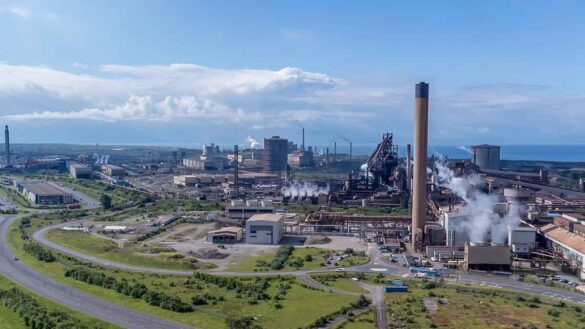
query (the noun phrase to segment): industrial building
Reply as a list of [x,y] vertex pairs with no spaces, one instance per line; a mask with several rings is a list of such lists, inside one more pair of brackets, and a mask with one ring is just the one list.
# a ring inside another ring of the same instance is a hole
[[259,214],[271,214],[275,213],[275,208],[270,200],[259,200],[261,201],[253,200],[232,200],[230,206],[228,206],[226,210],[228,218],[233,219],[247,220],[253,216]]
[[221,175],[199,174],[193,175],[186,175],[174,176],[174,184],[178,186],[188,187],[199,186],[220,185],[228,182],[228,175]]
[[171,214],[167,215],[159,216],[157,219],[153,224],[155,226],[159,226],[163,227],[167,226],[180,218],[180,215],[176,214]]
[[511,248],[513,253],[520,256],[524,255],[528,255],[537,248],[536,237],[536,228],[532,227],[517,227],[515,228],[510,228],[508,232],[508,243]]
[[15,181],[14,184],[17,190],[34,204],[41,205],[55,205],[70,204],[74,202],[72,194],[58,187],[45,182],[19,181]]
[[253,244],[278,244],[281,239],[283,230],[284,214],[259,214],[253,216],[246,221],[246,243]]
[[288,140],[278,136],[274,136],[268,139],[264,139],[263,169],[266,172],[270,172],[277,173],[284,172],[286,168],[288,157]]
[[220,244],[234,244],[242,240],[243,233],[243,229],[239,227],[224,227],[220,229],[208,232],[207,235],[207,242],[215,243]]
[[224,169],[228,167],[228,163],[227,158],[216,157],[214,158],[183,158],[183,166],[194,169],[199,170],[220,170]]
[[547,240],[547,249],[551,250],[555,256],[559,256],[566,260],[569,266],[575,270],[575,274],[581,279],[585,279],[585,239],[584,237],[571,232],[563,227],[553,224],[549,224],[540,228],[540,232],[544,235]]
[[89,167],[82,164],[76,163],[71,163],[69,166],[69,171],[72,177],[77,179],[86,178],[91,178],[92,174],[92,168]]
[[466,243],[470,241],[470,236],[466,229],[461,224],[469,221],[467,214],[464,214],[456,210],[449,212],[441,212],[440,223],[443,228],[444,228],[446,237],[446,245],[453,247],[463,247]]
[[484,144],[472,146],[472,162],[478,166],[482,170],[486,169],[489,170],[500,170],[500,146]]
[[500,271],[509,272],[511,268],[512,262],[510,247],[506,245],[483,244],[467,243],[466,242],[464,252],[464,262],[466,270],[489,271]]
[[105,164],[101,166],[101,170],[107,175],[111,177],[118,176],[123,176],[126,174],[125,170],[121,167],[114,165],[109,164]]

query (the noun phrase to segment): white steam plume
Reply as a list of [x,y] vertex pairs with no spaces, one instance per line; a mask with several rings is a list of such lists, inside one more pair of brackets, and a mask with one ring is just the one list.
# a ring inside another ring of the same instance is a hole
[[246,138],[246,142],[250,144],[250,148],[253,149],[255,149],[260,147],[260,143],[257,142],[257,140],[249,136]]
[[282,188],[282,192],[285,197],[298,198],[311,197],[315,197],[320,195],[329,193],[329,184],[325,187],[321,187],[314,183],[308,182],[301,182],[295,180],[286,186]]
[[456,147],[458,148],[457,149],[464,151],[470,154],[473,154],[473,151],[471,149],[464,145],[460,145]]
[[494,210],[497,200],[495,196],[483,193],[480,189],[483,182],[477,174],[468,176],[456,177],[453,171],[446,166],[442,161],[437,161],[436,166],[438,173],[438,184],[443,187],[450,189],[453,193],[464,201],[465,205],[458,210],[458,214],[462,215],[464,218],[454,230],[467,233],[470,238],[470,242],[477,243],[486,243],[488,240],[494,243],[505,243],[508,230],[519,225],[519,214],[507,214],[501,218]]

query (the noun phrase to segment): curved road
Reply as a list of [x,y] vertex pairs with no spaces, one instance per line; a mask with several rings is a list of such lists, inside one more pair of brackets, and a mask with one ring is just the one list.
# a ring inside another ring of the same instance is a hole
[[171,328],[176,329],[186,329],[191,327],[142,313],[129,308],[106,301],[63,284],[39,273],[23,262],[14,260],[14,255],[10,250],[6,237],[10,223],[16,220],[19,216],[6,216],[0,218],[0,273],[22,286],[57,303],[72,309],[125,328],[134,329],[142,329],[146,328],[161,329]]
[[[12,216],[0,222],[0,233],[2,237],[0,253],[0,271],[15,281],[32,290],[37,292],[71,308],[127,328],[186,328],[181,325],[137,312],[92,296],[49,279],[22,263],[13,261],[5,238],[8,226],[17,216]],[[507,278],[457,272],[458,276],[445,279],[449,281],[503,288],[508,290],[546,296],[585,304],[585,295],[562,289],[516,281]],[[135,266],[110,261],[97,257],[84,254],[47,240],[44,235],[48,230],[61,226],[75,224],[79,221],[45,227],[33,233],[33,239],[39,243],[64,254],[103,266],[118,269],[151,273],[177,275],[191,275],[194,271],[173,270]],[[377,248],[367,248],[370,255],[370,263],[346,268],[347,272],[381,273],[390,275],[405,276],[409,274],[408,269],[387,263]],[[323,270],[294,271],[286,272],[210,272],[216,275],[231,276],[250,276],[295,275],[306,284],[318,288],[322,288],[319,283],[311,279],[308,274],[313,273],[332,272],[336,269]],[[383,297],[384,293],[380,290],[370,292],[374,296],[376,312],[385,315]],[[356,294],[346,291],[336,290],[337,293]],[[380,321],[386,321],[385,316]],[[326,287],[329,291],[332,287]],[[31,280],[35,282],[28,283]]]

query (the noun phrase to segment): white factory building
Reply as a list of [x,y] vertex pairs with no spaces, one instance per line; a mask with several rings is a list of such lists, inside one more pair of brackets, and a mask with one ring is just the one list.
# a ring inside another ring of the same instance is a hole
[[284,217],[284,214],[256,214],[246,221],[246,243],[251,244],[270,244],[274,245],[279,243],[282,237]]
[[228,206],[226,210],[228,218],[232,219],[236,219],[245,220],[250,218],[255,215],[260,214],[271,214],[275,213],[275,208],[271,200],[232,200],[230,206]]
[[23,181],[15,181],[14,184],[17,190],[31,202],[31,203],[39,205],[53,205],[70,204],[74,202],[74,199],[72,194],[56,186],[45,182]]

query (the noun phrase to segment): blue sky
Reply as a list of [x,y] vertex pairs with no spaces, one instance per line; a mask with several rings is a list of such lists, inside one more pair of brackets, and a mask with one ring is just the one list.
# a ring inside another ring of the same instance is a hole
[[243,143],[247,135],[257,139],[277,134],[299,140],[299,126],[307,128],[309,144],[327,145],[344,136],[358,143],[376,143],[383,132],[392,131],[399,143],[411,142],[414,82],[424,80],[431,83],[431,111],[430,136],[432,144],[498,143],[503,144],[585,144],[582,128],[585,77],[584,4],[578,1],[363,1],[357,2],[315,1],[0,1],[0,121],[13,127],[14,142],[147,143],[195,144],[204,142]]

